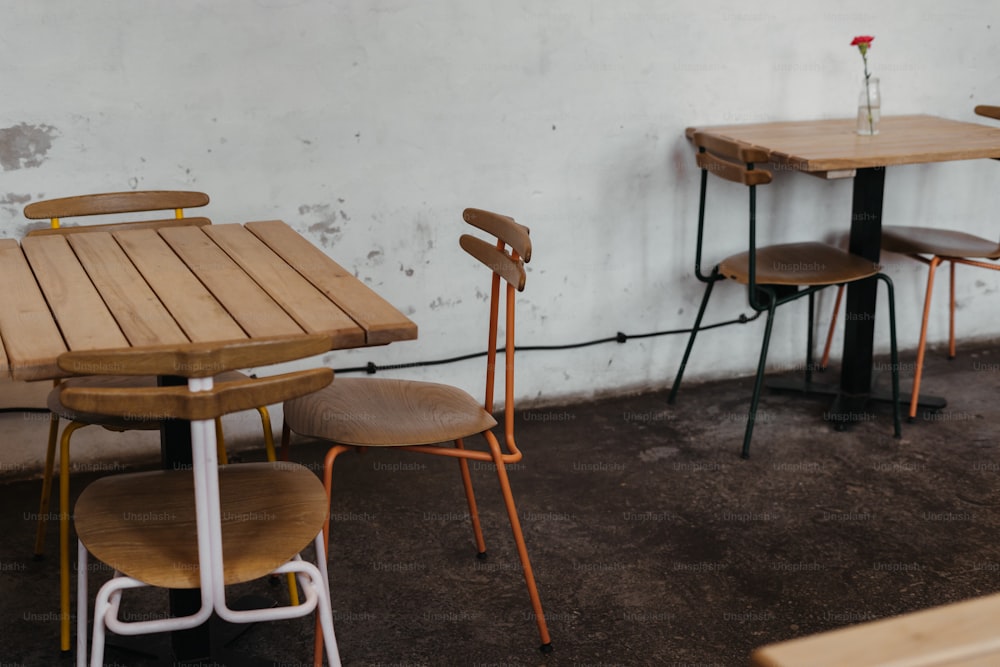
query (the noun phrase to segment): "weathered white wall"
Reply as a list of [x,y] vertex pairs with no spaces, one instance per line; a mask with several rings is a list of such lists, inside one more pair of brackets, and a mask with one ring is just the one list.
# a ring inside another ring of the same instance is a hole
[[[194,188],[211,194],[209,214],[217,223],[281,217],[414,318],[421,328],[420,341],[328,356],[333,367],[432,359],[482,349],[483,276],[456,248],[463,206],[476,206],[508,213],[533,228],[535,256],[520,311],[519,340],[522,345],[555,344],[690,326],[702,287],[692,276],[698,176],[682,129],[691,124],[851,116],[862,74],[861,58],[848,42],[857,34],[876,35],[869,62],[884,87],[884,114],[929,113],[969,120],[977,103],[1000,103],[1000,2],[982,0],[945,4],[929,0],[780,0],[754,5],[716,0],[503,0],[215,0],[150,3],[116,0],[4,1],[0,41],[4,102],[0,108],[0,220],[7,235],[18,236],[27,228],[20,209],[35,198],[135,188]],[[671,336],[564,352],[527,352],[519,360],[518,395],[547,401],[627,388],[664,386],[673,376],[685,338]],[[885,212],[887,223],[952,224],[996,238],[1000,164],[978,162],[895,168],[888,173]],[[781,173],[761,195],[763,239],[835,238],[848,229],[851,185]],[[689,367],[691,379],[752,373],[762,327],[706,333]],[[996,337],[997,276],[981,271],[960,283],[960,328],[964,336]],[[713,203],[710,260],[743,244],[744,194],[738,191]],[[924,269],[885,258],[899,288],[902,345],[915,346]],[[779,314],[771,358],[776,367],[800,362],[804,312],[795,305]],[[478,391],[481,363],[467,362],[395,375],[444,378]],[[726,284],[718,290],[708,321],[730,318],[746,310],[743,290]],[[930,333],[936,342],[946,334],[940,317]]]

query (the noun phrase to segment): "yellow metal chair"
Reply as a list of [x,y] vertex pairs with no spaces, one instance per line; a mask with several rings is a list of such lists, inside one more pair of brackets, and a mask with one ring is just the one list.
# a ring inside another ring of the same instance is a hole
[[[461,235],[460,246],[492,270],[492,284],[485,401],[480,402],[462,390],[445,384],[387,379],[342,379],[315,393],[284,403],[282,450],[286,456],[291,432],[335,443],[325,458],[324,483],[329,496],[332,484],[332,467],[338,455],[352,448],[387,447],[457,459],[469,509],[476,547],[481,559],[487,553],[467,461],[494,463],[544,652],[551,651],[551,642],[505,466],[523,458],[514,438],[514,295],[524,288],[526,277],[524,265],[532,257],[529,230],[508,217],[476,209],[465,209],[463,220],[495,237],[494,244],[470,235]],[[504,451],[494,433],[494,383],[497,372],[498,332],[501,323],[504,330]],[[466,449],[465,438],[483,436],[487,450]],[[500,320],[501,284],[505,284],[505,319]],[[329,417],[342,414],[343,419]]]
[[[937,268],[943,263],[949,263],[949,335],[948,358],[953,359],[956,355],[955,312],[955,265],[959,264],[1000,271],[1000,244],[995,241],[957,230],[907,226],[887,226],[882,229],[882,250],[906,255],[929,266],[928,274],[908,418],[912,421],[917,416],[931,300]],[[836,298],[820,368],[827,367],[841,301],[843,286]],[[1000,107],[980,105],[975,108],[976,114],[1000,120]]]
[[[94,376],[75,378],[57,384],[48,395],[47,406],[50,412],[49,432],[34,550],[36,559],[43,557],[48,513],[50,506],[57,440],[59,444],[60,484],[61,649],[70,651],[69,494],[70,446],[72,436],[78,429],[90,425],[98,425],[113,431],[158,430],[162,424],[158,420],[140,419],[126,420],[112,416],[74,411],[64,405],[61,398],[64,389],[70,387],[147,387],[156,385],[155,377]],[[27,235],[57,234],[61,235],[99,231],[208,225],[212,222],[206,217],[185,217],[184,210],[209,204],[209,195],[200,192],[182,191],[132,191],[77,196],[33,202],[23,210],[27,219],[49,219],[49,229],[34,230]],[[133,219],[89,225],[62,225],[64,219],[91,216],[120,216],[127,214]],[[261,418],[268,459],[276,460],[271,423],[266,407],[257,407]],[[136,214],[173,211],[172,218],[134,219]],[[233,371],[222,375],[216,380],[227,381],[246,378],[244,374]],[[226,462],[220,423],[217,422],[220,461]],[[59,439],[59,423],[61,419],[68,422]]]

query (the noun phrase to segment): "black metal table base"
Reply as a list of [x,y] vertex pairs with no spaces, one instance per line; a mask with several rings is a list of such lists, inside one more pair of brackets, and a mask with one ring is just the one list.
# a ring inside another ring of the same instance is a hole
[[[799,394],[805,396],[832,396],[834,399],[829,411],[823,417],[833,424],[837,430],[845,430],[854,424],[873,420],[875,417],[868,408],[871,403],[892,404],[892,394],[890,389],[873,389],[868,395],[852,396],[843,393],[838,383],[813,380],[808,383],[799,374],[795,376],[780,376],[766,379],[766,387],[771,390]],[[921,394],[918,400],[918,412],[938,412],[947,406],[947,401],[943,397]],[[911,400],[912,393],[900,391],[900,408],[905,415]]]

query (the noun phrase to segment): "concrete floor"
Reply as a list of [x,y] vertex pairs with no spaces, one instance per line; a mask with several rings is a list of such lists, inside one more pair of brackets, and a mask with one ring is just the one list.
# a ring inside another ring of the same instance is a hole
[[[714,665],[746,665],[752,649],[763,644],[1000,591],[1000,457],[996,456],[1000,427],[1000,349],[981,345],[949,363],[935,353],[928,362],[924,389],[949,398],[947,409],[904,426],[903,439],[893,439],[888,408],[878,407],[851,431],[837,432],[824,418],[829,399],[766,393],[749,461],[738,458],[750,379],[684,386],[677,406],[668,407],[662,392],[518,413],[518,440],[526,458],[509,471],[556,651],[543,655],[491,469],[473,466],[490,556],[484,563],[475,559],[457,472],[450,462],[381,450],[342,457],[335,471],[332,589],[340,651],[346,665]],[[47,559],[31,560],[39,481],[10,479],[0,487],[0,609],[6,630],[0,634],[0,666],[72,664],[58,650],[56,528],[50,525]],[[264,665],[309,664],[312,624],[301,620],[252,627],[231,647],[265,658]],[[20,428],[7,427],[3,435],[35,450],[44,436],[44,422],[22,418]],[[142,593],[122,607],[129,614],[160,613],[163,596]],[[293,458],[316,466],[326,448],[303,440],[293,447]],[[232,591],[235,597],[252,592],[283,599],[283,587],[263,582]],[[107,654],[108,665],[147,665],[152,661],[121,651]],[[75,475],[76,492],[102,470]],[[143,644],[156,651],[165,645],[152,638]],[[260,459],[261,451],[251,449],[243,458]]]

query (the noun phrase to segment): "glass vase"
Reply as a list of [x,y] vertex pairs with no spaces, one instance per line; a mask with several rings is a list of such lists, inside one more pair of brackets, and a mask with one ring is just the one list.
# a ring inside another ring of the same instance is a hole
[[879,130],[881,99],[880,81],[878,77],[870,77],[862,85],[858,100],[856,132],[860,135],[877,135]]

